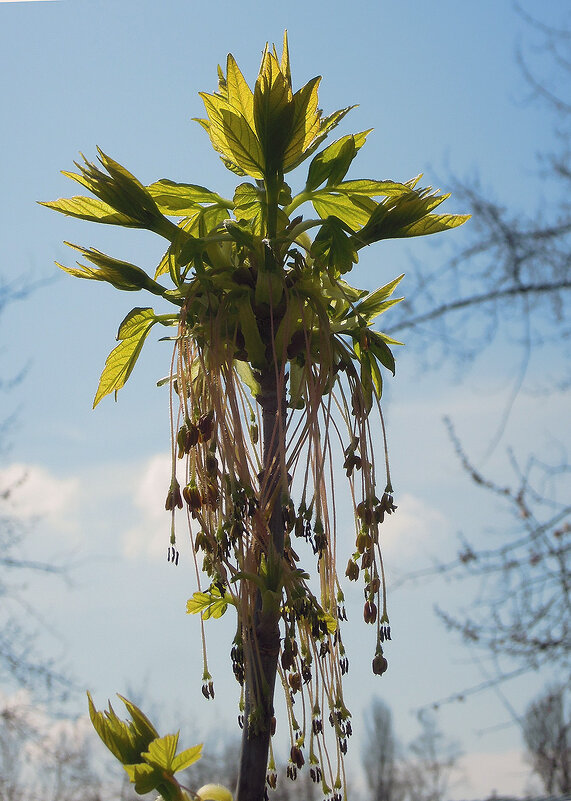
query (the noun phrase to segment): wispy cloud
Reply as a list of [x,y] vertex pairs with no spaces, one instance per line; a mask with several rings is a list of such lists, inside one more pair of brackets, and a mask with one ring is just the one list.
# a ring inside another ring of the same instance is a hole
[[517,795],[522,796],[538,790],[530,776],[530,768],[522,751],[514,749],[509,751],[497,752],[472,752],[461,757],[458,766],[463,773],[464,777],[461,788],[455,786],[454,790],[457,797],[461,793],[474,798],[488,798],[497,795]]
[[14,463],[0,470],[0,491],[8,514],[21,520],[31,520],[37,518],[45,518],[51,523],[60,523],[69,516],[70,509],[77,499],[80,483],[78,478],[61,478],[39,465],[20,463]]
[[136,525],[126,531],[123,538],[123,550],[126,557],[131,559],[144,558],[149,559],[164,558],[168,544],[168,536],[170,521],[169,515],[165,512],[165,498],[170,483],[171,459],[168,454],[157,454],[148,460],[140,476],[134,495],[134,505],[139,513],[139,519]]

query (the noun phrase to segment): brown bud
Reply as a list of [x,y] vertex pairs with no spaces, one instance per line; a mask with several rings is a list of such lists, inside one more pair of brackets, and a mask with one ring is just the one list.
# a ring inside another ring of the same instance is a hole
[[359,533],[356,539],[356,547],[359,553],[363,554],[367,549],[371,547],[372,541],[370,535],[362,531],[363,532]]
[[366,623],[375,623],[377,616],[377,608],[375,603],[371,601],[367,601],[364,606],[364,619]]
[[294,663],[294,658],[291,649],[284,649],[281,656],[281,665],[283,670],[290,670]]
[[205,466],[207,475],[211,478],[216,478],[218,470],[218,461],[215,455],[209,452],[206,456],[205,462]]
[[200,493],[195,484],[191,483],[185,486],[182,492],[183,497],[191,511],[198,511],[202,505],[202,501]]
[[187,423],[187,429],[185,441],[185,448],[187,453],[198,443],[199,439],[199,430],[195,424],[191,423]]
[[297,671],[296,673],[290,674],[288,678],[289,685],[294,693],[298,692],[301,688],[302,684],[302,677]]
[[353,559],[350,559],[348,562],[345,574],[347,578],[351,581],[356,581],[359,576],[359,567]]
[[165,509],[168,511],[172,511],[176,507],[182,509],[183,505],[179,482],[175,478],[171,484],[165,503]]
[[299,769],[303,767],[305,760],[303,754],[301,750],[298,746],[292,746],[290,753],[290,758],[292,763]]
[[199,419],[197,424],[200,436],[201,442],[207,442],[211,438],[213,431],[214,411],[212,410],[207,413],[202,415]]
[[386,671],[388,667],[388,663],[385,657],[379,652],[374,658],[372,664],[373,673],[376,675],[383,675]]

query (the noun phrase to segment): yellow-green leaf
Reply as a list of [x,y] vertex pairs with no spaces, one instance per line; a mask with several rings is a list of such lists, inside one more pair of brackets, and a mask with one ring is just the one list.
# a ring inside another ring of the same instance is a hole
[[69,216],[89,221],[118,225],[125,227],[139,227],[139,223],[128,216],[118,212],[108,204],[97,198],[92,198],[80,196],[75,196],[71,198],[61,198],[55,201],[41,202],[39,204]]
[[210,618],[220,618],[226,611],[228,604],[234,604],[231,595],[225,591],[223,596],[217,587],[213,586],[208,592],[195,592],[192,597],[187,602],[186,610],[188,614],[194,614],[201,613],[202,619],[206,620]]
[[207,127],[213,146],[229,160],[254,178],[263,178],[264,161],[260,144],[247,120],[232,107],[225,99],[215,95],[200,93],[204,103],[209,119]]
[[173,758],[171,768],[173,773],[187,768],[201,758],[202,752],[203,744],[200,744],[184,750]]
[[68,246],[78,251],[95,266],[95,269],[78,263],[78,268],[69,268],[57,263],[58,267],[73,276],[93,280],[106,282],[123,291],[136,291],[144,289],[154,294],[162,296],[166,289],[153,280],[141,269],[135,265],[108,256],[93,248],[85,248],[66,242]]
[[174,734],[170,734],[154,739],[149,745],[147,751],[141,754],[143,758],[148,764],[165,771],[172,772],[172,765],[176,752],[179,737],[179,733]]
[[234,58],[231,54],[228,54],[227,61],[226,88],[228,101],[235,109],[241,113],[253,131],[254,129],[254,104],[253,93],[247,83]]
[[[146,337],[152,326],[156,321],[156,317],[144,313],[153,311],[149,309],[134,309],[121,324],[120,332],[126,326],[135,332],[130,336],[124,339],[111,352],[107,358],[103,371],[101,375],[93,406],[95,408],[102,398],[113,392],[117,393],[126,383],[135,365],[144,343]],[[133,315],[133,319],[129,320],[130,315]]]
[[194,213],[198,205],[206,203],[219,205],[228,208],[232,207],[220,195],[200,185],[173,182],[167,179],[161,179],[147,187],[148,192],[152,196],[160,211],[164,214],[176,216],[188,216]]
[[355,231],[368,222],[375,203],[366,197],[358,197],[352,198],[351,196],[334,194],[323,191],[313,196],[312,201],[314,207],[318,215],[323,219],[331,216],[335,216],[342,220]]
[[430,214],[409,226],[402,229],[399,235],[409,237],[427,235],[455,228],[465,223],[472,215],[449,214],[443,215],[434,215]]

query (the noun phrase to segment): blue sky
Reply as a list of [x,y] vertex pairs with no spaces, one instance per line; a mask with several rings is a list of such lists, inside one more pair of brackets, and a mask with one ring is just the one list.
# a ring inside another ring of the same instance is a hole
[[[45,644],[102,703],[112,692],[144,686],[154,704],[190,709],[197,732],[234,721],[236,687],[226,663],[232,626],[211,627],[210,646],[218,696],[209,706],[201,697],[198,624],[184,615],[185,601],[195,589],[189,558],[175,571],[165,560],[169,519],[161,509],[168,477],[168,399],[154,383],[168,372],[169,346],[150,342],[117,405],[109,399],[91,411],[98,377],[122,317],[139,299],[58,274],[52,262],[74,263],[62,240],[90,245],[153,271],[163,245],[144,233],[99,228],[52,213],[34,202],[75,194],[77,188],[58,171],[72,168],[80,150],[92,159],[98,145],[147,184],[162,177],[206,185],[223,194],[231,191],[234,177],[223,168],[194,118],[204,113],[197,92],[216,88],[216,67],[232,51],[248,80],[254,80],[265,41],[279,42],[288,28],[294,81],[298,87],[316,74],[323,75],[319,102],[326,112],[358,102],[339,133],[375,128],[353,167],[353,176],[406,180],[423,171],[426,183],[442,185],[450,173],[465,177],[477,174],[496,199],[530,212],[544,189],[536,172],[535,154],[552,143],[551,120],[528,102],[514,58],[516,44],[530,39],[530,32],[509,2],[388,2],[289,2],[285,4],[134,0],[0,3],[0,94],[5,115],[1,131],[4,191],[0,195],[1,280],[46,280],[27,300],[9,307],[0,320],[2,372],[6,377],[29,364],[26,381],[2,399],[3,417],[18,409],[11,450],[3,455],[3,477],[27,470],[29,481],[17,514],[37,517],[27,548],[34,557],[70,559],[74,564],[71,588],[50,578],[30,582],[27,592],[52,631]],[[389,576],[454,555],[456,533],[470,521],[470,533],[486,532],[497,509],[485,505],[458,469],[442,423],[443,414],[452,415],[468,451],[481,460],[502,412],[513,371],[510,350],[497,343],[485,368],[479,363],[455,382],[452,369],[421,376],[411,334],[388,393],[386,412],[400,509],[386,534]],[[372,694],[391,704],[398,733],[406,743],[417,733],[413,710],[483,679],[471,655],[444,632],[431,611],[434,603],[453,609],[467,599],[458,585],[433,583],[398,589],[391,602],[391,624],[396,636],[388,655],[392,670],[380,680],[369,675],[370,648],[362,650],[367,631],[357,621],[347,634],[352,665],[348,695],[357,725]],[[521,738],[516,727],[477,734],[508,719],[498,699],[492,695],[439,712],[439,724],[468,753],[466,775],[453,794],[464,797],[521,790],[526,779],[516,760]],[[554,394],[540,401],[524,394],[518,399],[501,443],[485,467],[501,477],[508,444],[526,455],[532,448],[549,448],[560,431],[568,395]],[[452,239],[459,246],[466,234],[459,229],[443,246],[422,242],[385,244],[364,255],[354,275],[355,283],[372,288],[407,270],[412,255],[436,269]],[[543,686],[543,676],[510,687],[511,699],[519,707]],[[560,3],[541,11],[557,20]],[[360,620],[357,597],[353,598],[354,621]],[[451,198],[446,210],[464,212]]]

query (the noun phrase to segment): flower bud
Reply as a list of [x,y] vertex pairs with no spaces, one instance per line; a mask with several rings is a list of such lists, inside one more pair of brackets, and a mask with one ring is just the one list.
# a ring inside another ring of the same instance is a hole
[[206,442],[212,437],[214,425],[214,411],[212,410],[207,413],[202,415],[199,419],[197,424],[201,441]]
[[373,673],[376,675],[383,675],[386,671],[388,667],[388,663],[385,657],[381,653],[377,653],[374,658],[372,664]]
[[290,753],[290,758],[292,763],[299,769],[303,767],[305,760],[303,754],[301,750],[298,746],[292,746]]
[[351,581],[356,581],[359,576],[359,566],[351,558],[348,562],[345,574],[347,578]]
[[375,623],[377,616],[377,608],[375,603],[371,601],[367,601],[364,606],[364,619],[366,623]]
[[294,693],[298,692],[301,688],[302,684],[302,677],[297,671],[296,673],[290,674],[288,678],[289,685]]

